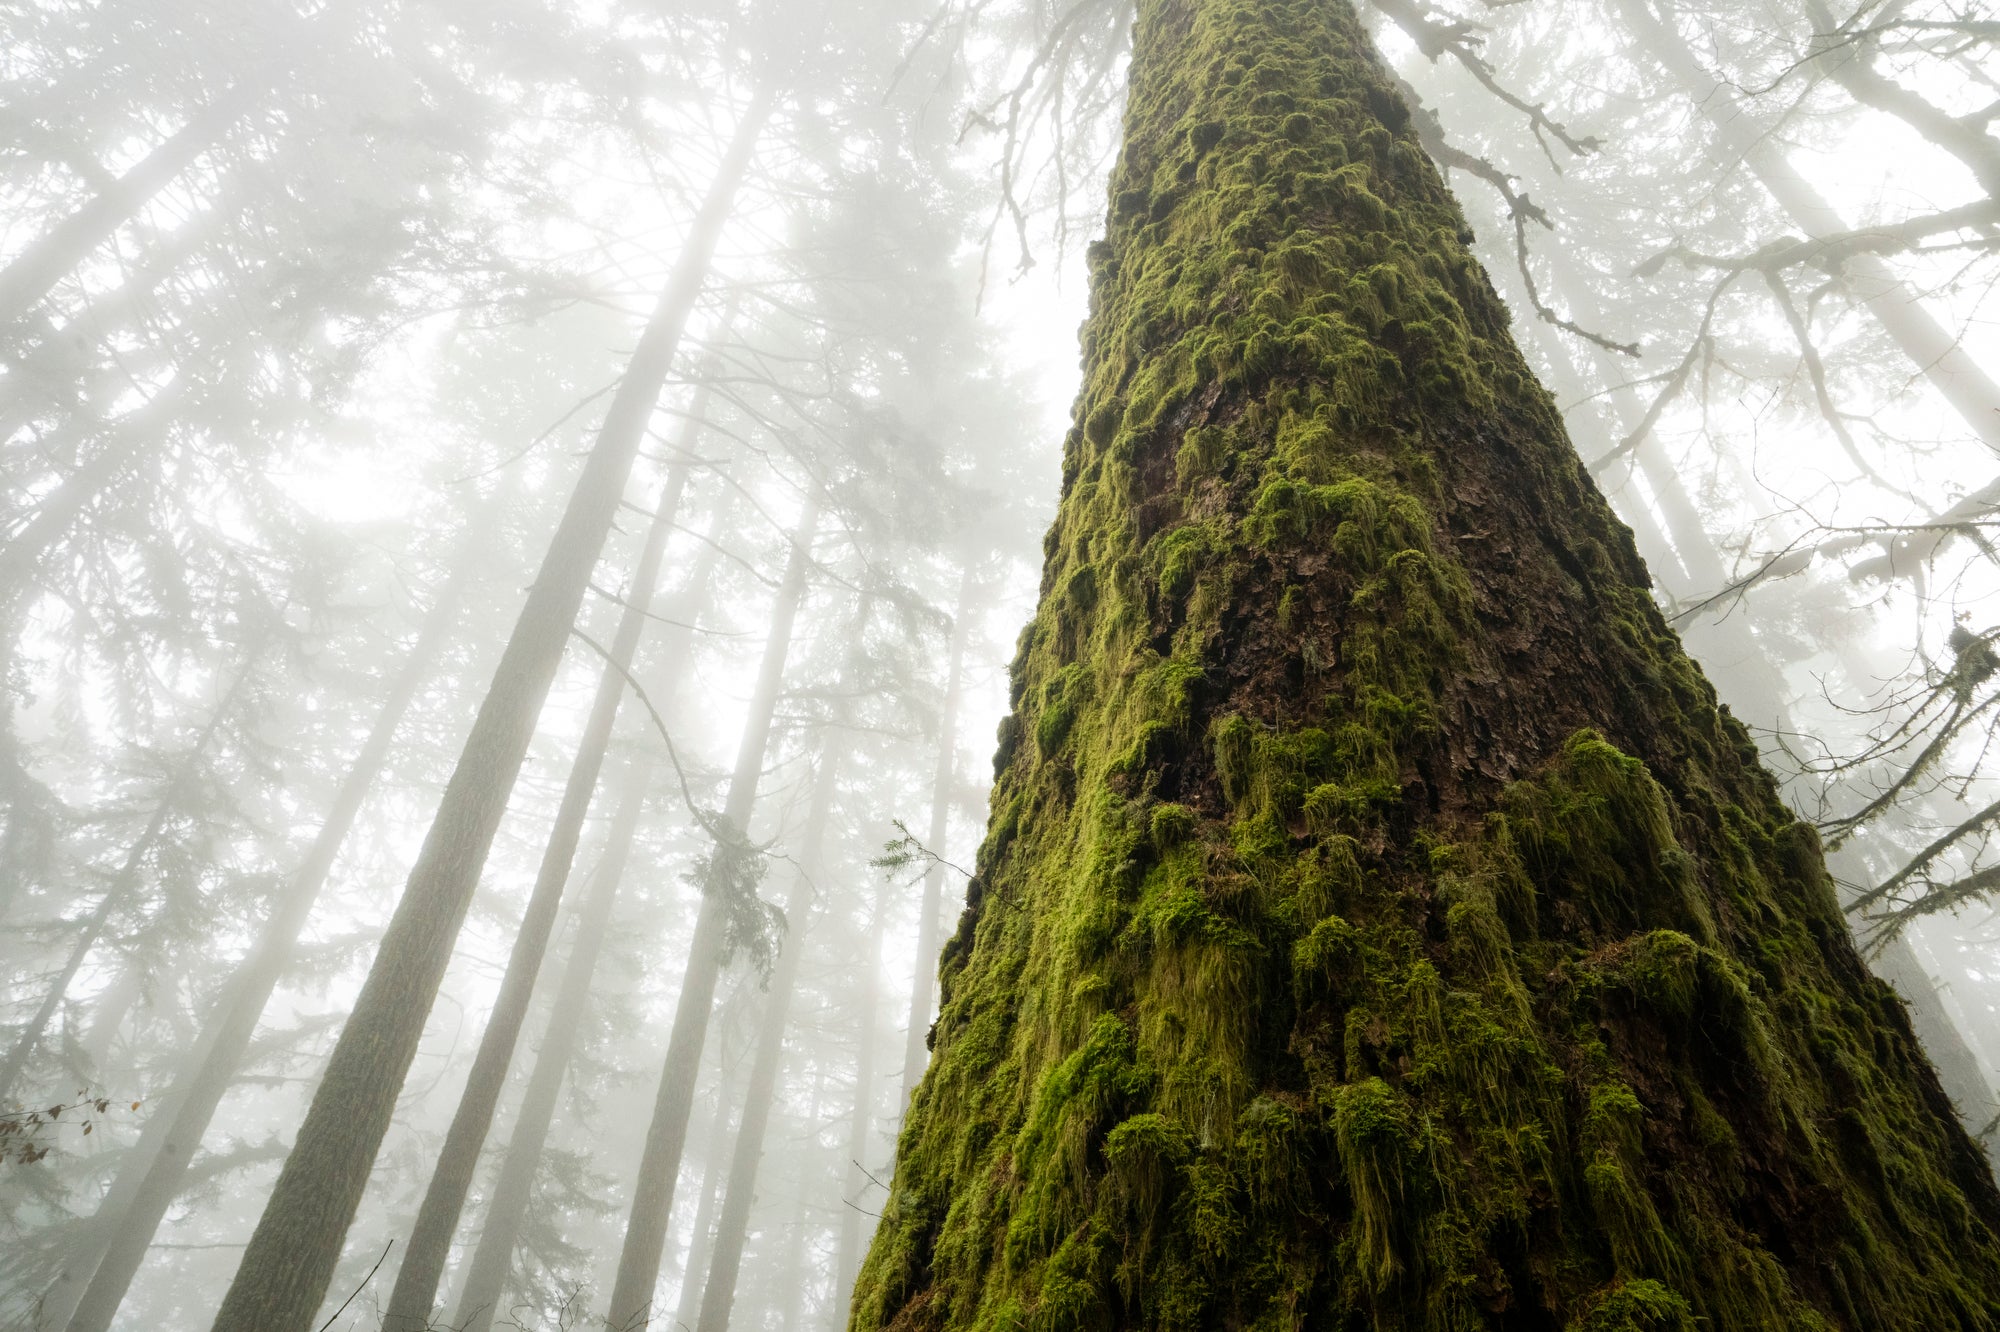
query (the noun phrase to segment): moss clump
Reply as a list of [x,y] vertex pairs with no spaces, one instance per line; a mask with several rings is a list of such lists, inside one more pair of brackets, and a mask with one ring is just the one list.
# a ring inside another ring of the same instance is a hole
[[1466,231],[1348,8],[1325,0],[1141,0],[1130,106],[1107,238],[1092,249],[1093,311],[1040,611],[1021,638],[988,835],[958,934],[947,948],[935,1060],[904,1121],[893,1193],[855,1296],[856,1329],[1317,1327],[1422,1332],[1508,1327],[1594,1332],[2000,1329],[2000,1196],[1921,1058],[1894,997],[1865,973],[1834,907],[1818,852],[1653,607],[1641,567],[1509,340],[1505,313],[1465,250]]

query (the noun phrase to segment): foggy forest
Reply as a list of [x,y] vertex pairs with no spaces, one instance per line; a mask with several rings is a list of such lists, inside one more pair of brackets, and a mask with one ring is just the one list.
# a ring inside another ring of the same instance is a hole
[[1236,1330],[1240,1332],[2000,1332],[2000,14],[1954,0],[0,0],[0,1331]]

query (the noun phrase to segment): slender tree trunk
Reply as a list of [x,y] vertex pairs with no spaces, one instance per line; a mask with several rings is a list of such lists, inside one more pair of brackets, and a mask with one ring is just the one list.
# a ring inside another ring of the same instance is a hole
[[[963,663],[975,605],[972,570],[968,567],[962,575],[953,627],[944,700],[941,714],[926,849],[935,856],[943,856],[957,776],[957,724],[963,700]],[[944,866],[934,859],[926,866],[919,914],[915,965],[906,1038],[899,1114],[905,1110],[929,1057],[927,1035],[934,1011]]]
[[127,857],[113,881],[79,929],[62,966],[44,990],[43,999],[12,1044],[4,1062],[0,1062],[0,1106],[13,1104],[18,1084],[32,1054],[41,1041],[87,956],[94,948],[112,914],[125,903],[139,885],[144,858],[158,839],[177,799],[176,781],[168,782],[169,791],[158,800],[147,827],[129,847]]
[[232,710],[253,674],[263,646],[261,642],[247,650],[243,664],[187,752],[168,775],[145,828],[129,847],[121,867],[89,916],[82,923],[62,967],[45,990],[43,1000],[15,1040],[0,1068],[0,1107],[10,1104],[25,1068],[86,959],[114,913],[127,904],[142,882],[145,857],[152,851],[182,795],[181,787],[191,766],[198,761]]
[[[453,1236],[502,1092],[603,765],[636,649],[646,626],[664,552],[688,477],[689,465],[679,461],[669,468],[631,583],[552,830],[487,1024],[415,1222],[384,1320],[384,1332],[421,1332],[428,1327]],[[697,390],[683,451],[693,448],[707,400],[706,388]]]
[[[613,1329],[635,1328],[650,1317],[703,1045],[706,1037],[727,932],[726,903],[705,885],[688,953],[688,958],[638,1174],[607,1319]],[[746,838],[773,723],[795,618],[805,591],[817,511],[817,497],[809,497],[774,604],[770,628],[721,818],[730,837]],[[718,846],[718,860],[731,849]]]
[[733,1110],[739,1099],[729,1067],[719,1059],[714,1103],[702,1129],[702,1169],[675,1313],[669,1329],[693,1329],[700,1315],[701,1300],[714,1246],[718,1209],[721,1203],[729,1166],[729,1149]]
[[[512,1270],[513,1253],[532,1197],[536,1174],[556,1111],[559,1094],[588,1011],[596,967],[606,940],[640,818],[652,764],[640,759],[630,771],[589,896],[581,907],[578,929],[492,1193],[460,1296],[453,1327],[463,1332],[490,1332]],[[700,617],[718,554],[715,541],[709,542],[697,556],[687,582],[664,618],[691,625]],[[661,638],[661,656],[674,665],[676,681],[685,668],[688,629],[670,624]],[[718,505],[712,536],[719,536],[728,508]]]
[[[808,1247],[803,1233],[810,1224],[808,1186],[803,1157],[801,1157],[798,1199],[793,1226],[798,1233],[785,1247],[784,1264],[778,1286],[781,1301],[777,1326],[785,1332],[795,1332],[808,1326],[804,1313],[806,1289],[810,1281],[807,1266]],[[825,1103],[827,1064],[822,1060],[817,1067],[807,1121],[818,1125]]]
[[1883,72],[1875,64],[1879,49],[1877,36],[1860,37],[1842,30],[1843,25],[1821,0],[1807,0],[1805,9],[1816,30],[1813,45],[1819,51],[1818,70],[1833,79],[1861,105],[1896,118],[1933,145],[1959,159],[1988,197],[2000,202],[2000,147],[1987,130],[1988,121],[1977,114],[1960,119]]
[[24,316],[66,276],[214,144],[252,106],[262,90],[256,83],[242,83],[193,115],[183,127],[154,148],[147,156],[67,217],[63,218],[0,270],[0,325],[10,324]]
[[[177,378],[144,403],[113,422],[93,451],[53,489],[33,503],[31,516],[0,547],[0,613],[11,619],[16,603],[29,579],[58,540],[78,522],[93,501],[123,478],[131,466],[159,446],[163,431],[187,403],[191,392],[187,378]],[[11,654],[11,640],[5,648]]]
[[841,1332],[846,1322],[845,1309],[861,1259],[862,1242],[860,1202],[871,1180],[864,1163],[869,1151],[876,1104],[876,1057],[880,1042],[880,1007],[881,933],[887,917],[889,883],[886,878],[878,883],[866,933],[870,948],[855,1001],[858,1015],[854,1089],[845,1154],[838,1171],[845,1181],[838,1221],[831,1307],[835,1312],[835,1325],[829,1332]]
[[985,841],[958,934],[944,948],[935,1053],[902,1129],[894,1189],[857,1289],[852,1328],[1195,1327],[1923,1329],[1986,1327],[2000,1292],[2000,1192],[1925,1063],[1901,1007],[1856,955],[1817,846],[1658,615],[1640,562],[1512,343],[1506,312],[1465,247],[1465,227],[1350,7],[1339,0],[1139,0],[1125,134],[1106,239],[1095,246],[1084,374],[1037,616],[1022,638]]
[[82,1042],[82,1052],[94,1074],[105,1070],[121,1027],[143,996],[143,982],[139,973],[128,966],[94,1004],[87,1030]]
[[588,896],[581,905],[577,931],[502,1167],[494,1187],[480,1237],[471,1259],[453,1327],[464,1332],[486,1332],[493,1325],[510,1276],[513,1251],[532,1196],[536,1172],[556,1108],[561,1087],[588,1009],[593,975],[609,933],[617,896],[628,864],[652,768],[651,762],[636,760],[624,781],[624,789]]
[[90,1229],[66,1257],[63,1275],[41,1300],[38,1327],[77,1332],[107,1332],[170,1206],[182,1191],[191,1161],[245,1058],[264,1009],[288,967],[291,955],[367,796],[387,762],[396,733],[424,680],[430,675],[459,614],[466,586],[487,549],[481,534],[489,511],[483,506],[469,518],[474,534],[439,590],[331,804],[320,829],[285,893],[276,901],[253,948],[231,980],[172,1087],[149,1118],[137,1144],[95,1213]]
[[725,1332],[730,1321],[767,1127],[776,1092],[792,998],[813,904],[809,872],[819,866],[841,765],[838,753],[828,753],[817,776],[799,855],[803,870],[795,876],[785,909],[790,926],[770,983],[726,1185],[726,1195],[708,1269],[696,1332]]
[[325,1294],[480,873],[644,433],[771,103],[762,93],[740,123],[659,304],[640,339],[496,672],[378,954],[215,1321],[216,1332],[306,1332]]

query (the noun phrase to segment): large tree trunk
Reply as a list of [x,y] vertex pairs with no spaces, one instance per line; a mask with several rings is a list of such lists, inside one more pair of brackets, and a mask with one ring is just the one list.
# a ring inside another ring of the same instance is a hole
[[398,907],[213,1326],[218,1332],[305,1332],[324,1297],[483,865],[633,462],[769,108],[769,97],[761,93],[739,125],[658,305],[639,340],[480,709]]
[[[639,759],[625,778],[625,787],[589,892],[579,911],[579,921],[545,1031],[486,1209],[452,1326],[462,1332],[489,1332],[501,1307],[520,1231],[533,1195],[533,1186],[557,1107],[559,1093],[587,1017],[597,964],[608,935],[641,815],[651,764]],[[705,606],[719,544],[712,539],[700,549],[686,584],[663,618],[670,623],[661,638],[660,656],[673,664],[675,682],[684,672],[686,639]],[[718,504],[711,537],[719,535],[728,506]]]
[[[383,1323],[385,1332],[421,1332],[428,1328],[451,1242],[503,1089],[603,765],[637,647],[646,626],[664,552],[688,477],[689,465],[681,460],[670,467],[629,585],[624,606],[533,887],[493,1007],[414,1224]],[[698,388],[680,453],[688,457],[708,401],[706,385]]]
[[[927,848],[934,857],[943,857],[957,775],[957,723],[963,700],[963,666],[970,627],[976,613],[972,572],[969,566],[962,574],[951,641],[933,784]],[[906,1037],[899,1113],[905,1111],[929,1056],[927,1038],[935,1001],[936,964],[945,865],[933,858],[925,870],[919,913],[916,961]]]
[[1142,0],[1108,241],[1095,247],[1085,375],[1038,617],[1022,640],[989,833],[958,934],[945,948],[935,1057],[908,1114],[892,1196],[855,1296],[856,1329],[1041,1326],[1888,1330],[2000,1326],[2000,1196],[1918,1049],[1901,1006],[1855,954],[1818,851],[1651,603],[1642,566],[1509,339],[1506,313],[1466,250],[1464,225],[1348,5],[1321,0]]
[[[841,766],[838,754],[829,752],[816,776],[813,795],[799,850],[800,871],[795,875],[785,908],[789,927],[766,994],[756,1049],[743,1102],[744,1108],[730,1160],[724,1201],[713,1244],[695,1332],[726,1332],[730,1321],[769,1118],[776,1093],[792,999],[813,905],[811,874],[818,869]],[[691,1265],[687,1278],[692,1283],[698,1275]]]
[[[725,900],[726,884],[705,882],[638,1173],[607,1319],[613,1329],[635,1328],[650,1318],[695,1085],[728,935],[730,906]],[[806,587],[818,510],[816,495],[808,499],[774,603],[769,631],[721,817],[725,835],[746,844],[795,620]],[[710,863],[712,876],[738,848],[718,846]]]
[[[99,1206],[85,1238],[65,1258],[64,1274],[39,1304],[38,1327],[79,1332],[106,1332],[169,1207],[180,1193],[194,1155],[247,1052],[263,1011],[289,964],[291,954],[368,793],[388,759],[396,731],[456,621],[464,589],[487,546],[476,536],[447,576],[337,792],[315,840],[189,1054],[184,1069],[147,1122],[131,1154]],[[475,531],[483,530],[484,509],[471,519]]]

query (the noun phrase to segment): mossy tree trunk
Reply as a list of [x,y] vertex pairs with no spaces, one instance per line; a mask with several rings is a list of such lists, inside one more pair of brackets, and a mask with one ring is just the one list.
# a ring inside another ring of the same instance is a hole
[[1124,148],[1085,335],[1085,374],[1038,613],[1017,659],[988,836],[957,936],[945,947],[936,1051],[903,1130],[893,1194],[857,1290],[853,1326],[1681,1330],[2000,1327],[2000,1196],[1919,1051],[1899,1002],[1860,965],[1817,848],[1656,611],[1639,561],[1518,354],[1459,216],[1349,7],[1324,0],[1141,0]]

